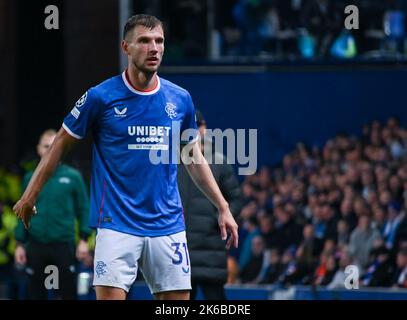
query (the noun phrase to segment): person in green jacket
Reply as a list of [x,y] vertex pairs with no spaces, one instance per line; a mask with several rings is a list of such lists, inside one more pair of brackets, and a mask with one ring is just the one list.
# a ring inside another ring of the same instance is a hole
[[[57,297],[61,299],[76,299],[76,275],[75,268],[76,262],[75,255],[78,260],[84,260],[89,254],[87,240],[91,232],[88,227],[89,205],[89,199],[84,181],[80,173],[72,167],[60,163],[52,176],[41,191],[36,203],[37,214],[32,218],[31,226],[28,232],[24,227],[23,223],[20,219],[15,230],[15,236],[17,243],[15,254],[15,261],[18,266],[24,266],[28,277],[28,299],[47,299],[47,289],[53,288]],[[37,149],[38,154],[41,158],[52,143],[56,135],[56,130],[48,129],[41,135]],[[54,269],[46,266],[57,266],[58,281],[47,281],[47,277],[49,277]],[[75,251],[76,219],[79,220],[79,231],[80,239]],[[33,172],[28,172],[25,176],[23,182],[23,191],[27,186]]]

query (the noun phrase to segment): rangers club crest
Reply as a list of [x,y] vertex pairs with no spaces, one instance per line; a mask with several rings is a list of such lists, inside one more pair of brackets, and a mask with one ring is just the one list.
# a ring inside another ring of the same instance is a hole
[[176,107],[173,103],[167,103],[165,107],[165,110],[170,119],[174,119],[177,115],[177,112],[175,111]]

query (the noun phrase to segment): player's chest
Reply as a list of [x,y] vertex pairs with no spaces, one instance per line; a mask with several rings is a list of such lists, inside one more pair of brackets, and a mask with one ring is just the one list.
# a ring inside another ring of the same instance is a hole
[[146,138],[161,138],[166,136],[170,136],[174,127],[178,127],[182,121],[184,116],[182,112],[183,108],[179,101],[168,99],[164,96],[149,96],[147,97],[141,97],[130,99],[123,99],[111,102],[105,108],[99,127],[100,132],[119,138],[143,137]]

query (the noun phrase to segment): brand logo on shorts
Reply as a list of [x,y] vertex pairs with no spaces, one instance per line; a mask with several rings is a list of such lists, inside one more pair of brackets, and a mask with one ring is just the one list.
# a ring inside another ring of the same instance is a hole
[[167,103],[165,107],[165,110],[170,119],[174,119],[177,115],[177,112],[175,111],[176,107],[173,103]]
[[189,267],[186,268],[182,267],[182,271],[187,274],[189,273],[190,269]]
[[102,261],[97,261],[97,263],[95,269],[96,274],[98,278],[99,278],[107,273],[108,272],[104,269],[108,266]]

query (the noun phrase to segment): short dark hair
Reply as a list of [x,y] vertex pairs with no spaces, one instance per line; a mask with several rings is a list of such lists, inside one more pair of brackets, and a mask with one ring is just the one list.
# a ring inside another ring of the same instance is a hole
[[128,19],[124,27],[123,34],[123,39],[125,39],[128,33],[132,31],[137,25],[140,25],[150,29],[152,29],[160,25],[163,29],[163,25],[161,21],[157,18],[155,16],[143,14],[139,14],[133,16]]

